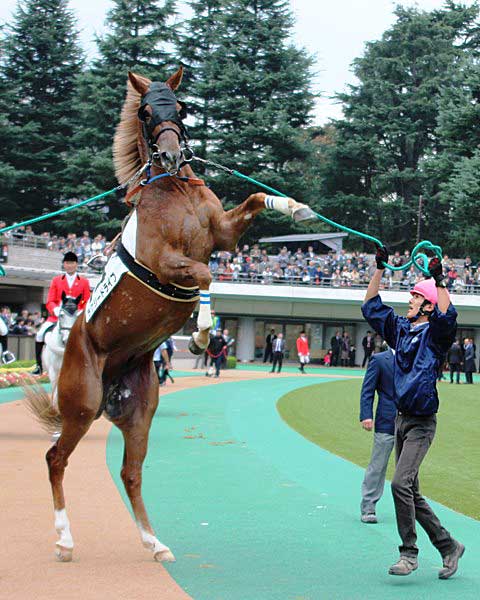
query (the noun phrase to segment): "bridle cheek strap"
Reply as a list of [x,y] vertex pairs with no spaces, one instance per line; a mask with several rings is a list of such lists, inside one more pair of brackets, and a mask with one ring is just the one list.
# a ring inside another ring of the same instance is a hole
[[179,143],[181,144],[181,143],[184,139],[184,137],[181,132],[177,131],[178,130],[172,127],[166,127],[161,129],[155,137],[152,136],[152,144],[153,146],[157,145],[158,140],[162,134],[168,131],[172,131],[173,132],[177,135]]

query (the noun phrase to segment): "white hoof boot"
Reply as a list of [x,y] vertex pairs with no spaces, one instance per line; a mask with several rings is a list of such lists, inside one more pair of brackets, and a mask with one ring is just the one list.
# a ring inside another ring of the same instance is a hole
[[207,348],[210,342],[209,329],[197,331],[192,333],[192,338],[194,342],[197,346],[203,350]]
[[65,508],[63,509],[54,511],[55,517],[55,527],[56,531],[59,536],[59,539],[56,543],[55,555],[58,561],[63,562],[70,562],[72,559],[73,549],[74,545],[72,536],[70,530],[70,525]]
[[167,547],[167,549],[159,551],[154,554],[154,557],[155,561],[160,562],[175,562],[176,560],[172,552]]
[[149,533],[140,527],[140,530],[143,546],[148,549],[152,551],[155,561],[160,562],[175,562],[175,558],[172,552],[167,546],[163,544],[156,538],[154,534]]
[[72,561],[73,553],[73,548],[66,548],[61,546],[57,544],[56,547],[55,552],[55,556],[58,562],[70,562]]

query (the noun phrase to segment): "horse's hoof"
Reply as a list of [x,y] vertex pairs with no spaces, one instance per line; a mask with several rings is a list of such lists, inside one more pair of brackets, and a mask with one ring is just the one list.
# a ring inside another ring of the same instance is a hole
[[154,556],[155,561],[160,562],[175,562],[176,560],[173,554],[169,549],[166,549],[155,553]]
[[205,350],[205,348],[202,348],[196,344],[193,338],[194,337],[191,337],[189,343],[188,348],[191,353],[195,355],[199,355],[203,353]]
[[317,218],[315,212],[309,207],[305,205],[295,210],[294,211],[292,217],[295,222],[299,222],[307,220],[315,219]]
[[73,553],[73,549],[71,548],[66,548],[59,545],[57,545],[55,551],[55,556],[58,562],[70,562],[72,561]]

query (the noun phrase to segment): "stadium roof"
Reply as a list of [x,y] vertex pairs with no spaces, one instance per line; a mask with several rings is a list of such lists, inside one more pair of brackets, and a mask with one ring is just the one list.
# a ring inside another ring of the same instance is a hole
[[317,241],[336,251],[341,250],[343,245],[343,238],[349,235],[347,233],[308,233],[304,234],[294,234],[282,236],[266,237],[259,240],[260,243],[281,243],[304,242],[312,242]]

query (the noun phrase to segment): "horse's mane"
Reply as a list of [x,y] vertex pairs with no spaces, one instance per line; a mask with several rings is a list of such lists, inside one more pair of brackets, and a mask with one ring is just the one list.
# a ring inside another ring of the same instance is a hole
[[[118,181],[122,183],[129,179],[141,166],[141,157],[139,151],[137,139],[138,131],[138,111],[141,101],[141,97],[140,93],[136,91],[129,80],[127,82],[127,95],[121,113],[121,117],[115,133],[113,145],[113,159],[115,170],[115,174]],[[137,76],[137,78],[142,79],[149,86],[151,82],[148,78]]]

